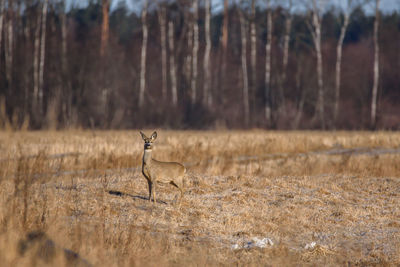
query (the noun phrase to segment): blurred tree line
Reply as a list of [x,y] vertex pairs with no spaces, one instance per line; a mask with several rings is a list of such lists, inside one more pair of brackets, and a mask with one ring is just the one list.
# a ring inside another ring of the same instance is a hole
[[[364,13],[362,4],[349,0],[345,9],[328,5],[330,1],[304,0],[302,12],[293,12],[292,1],[221,0],[221,12],[214,12],[210,0],[178,0],[174,1],[144,0],[140,14],[130,11],[122,1],[110,11],[111,0],[94,0],[84,7],[73,7],[67,10],[65,0],[0,0],[0,126],[4,128],[24,129],[101,128],[132,128],[155,127],[205,129],[210,128],[329,129],[400,129],[400,17],[398,11],[388,14],[379,12],[379,0],[371,1],[376,11],[370,15]],[[266,9],[258,3],[266,3]]]

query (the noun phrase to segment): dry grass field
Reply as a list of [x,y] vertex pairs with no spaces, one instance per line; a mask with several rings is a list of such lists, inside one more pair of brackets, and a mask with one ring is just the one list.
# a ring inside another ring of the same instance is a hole
[[237,131],[205,132],[160,130],[152,156],[160,160],[181,162],[188,168],[186,192],[181,206],[176,205],[178,191],[170,185],[158,186],[157,203],[148,202],[147,183],[140,171],[143,143],[138,131],[94,131],[38,132],[0,132],[0,261],[2,266],[63,266],[187,266],[220,265],[291,266],[400,266],[400,133],[384,132],[291,132]]

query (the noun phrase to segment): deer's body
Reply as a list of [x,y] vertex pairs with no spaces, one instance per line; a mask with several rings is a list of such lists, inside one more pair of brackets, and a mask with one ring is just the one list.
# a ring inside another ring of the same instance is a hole
[[152,144],[157,137],[157,133],[155,131],[149,139],[141,132],[142,137],[145,142],[144,149],[143,159],[142,164],[142,172],[148,183],[149,191],[149,201],[151,201],[151,195],[153,192],[153,198],[154,204],[156,201],[156,184],[159,183],[170,184],[178,188],[181,194],[180,199],[181,200],[183,196],[184,190],[184,176],[186,171],[184,166],[182,164],[175,162],[164,162],[156,160],[152,158]]

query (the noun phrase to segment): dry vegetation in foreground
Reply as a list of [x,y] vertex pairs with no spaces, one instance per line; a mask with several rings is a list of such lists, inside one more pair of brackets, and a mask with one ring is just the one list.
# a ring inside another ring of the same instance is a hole
[[[50,264],[109,266],[156,265],[248,265],[289,266],[294,265],[399,266],[400,259],[400,134],[385,132],[370,133],[364,132],[288,132],[242,131],[222,132],[160,131],[153,154],[159,160],[183,162],[189,170],[187,190],[180,209],[174,203],[178,192],[170,186],[158,186],[158,198],[161,202],[154,205],[147,201],[147,184],[140,171],[143,144],[138,131],[108,132],[48,132],[0,133],[0,263],[7,266],[26,266]],[[260,245],[255,238],[272,241]]]

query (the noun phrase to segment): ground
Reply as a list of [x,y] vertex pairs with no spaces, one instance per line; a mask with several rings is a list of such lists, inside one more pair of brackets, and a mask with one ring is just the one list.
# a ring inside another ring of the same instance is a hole
[[[62,255],[66,251],[76,252],[82,262],[95,266],[170,265],[245,265],[282,266],[303,265],[338,266],[400,266],[400,132],[274,132],[257,130],[247,131],[171,131],[159,130],[153,154],[157,160],[182,162],[187,168],[186,192],[180,207],[177,202],[180,191],[169,185],[157,186],[157,203],[148,202],[147,183],[141,173],[143,142],[138,131],[0,132],[0,261],[6,265],[29,266],[35,265],[68,263]],[[44,258],[40,251],[47,246],[33,245],[22,255],[18,248],[29,232],[41,231],[56,249],[54,259]]]

